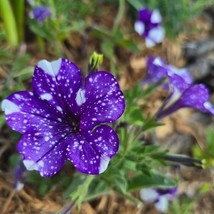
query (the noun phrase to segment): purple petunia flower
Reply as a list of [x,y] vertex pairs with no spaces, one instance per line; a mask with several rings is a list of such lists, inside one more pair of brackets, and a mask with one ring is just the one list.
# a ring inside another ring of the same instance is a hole
[[177,187],[173,187],[173,188],[166,189],[162,189],[158,188],[157,189],[153,188],[149,188],[141,189],[140,192],[140,197],[144,202],[149,203],[154,203],[157,210],[161,212],[166,212],[168,208],[168,202],[173,200],[175,198],[177,190]]
[[165,36],[165,32],[164,28],[160,25],[162,20],[162,18],[158,10],[156,9],[152,11],[151,11],[146,8],[141,8],[138,13],[138,20],[135,22],[134,27],[134,28],[137,33],[145,38],[145,42],[147,47],[151,47],[158,43],[162,42]]
[[59,59],[52,62],[44,60],[40,61],[35,68],[32,83],[33,91],[22,91],[14,93],[6,98],[2,103],[2,108],[5,112],[7,124],[17,131],[23,134],[21,139],[17,146],[18,151],[23,155],[23,163],[28,170],[38,170],[42,176],[47,177],[56,174],[63,166],[67,160],[70,160],[79,171],[89,174],[99,174],[105,171],[111,158],[117,153],[119,145],[119,140],[117,135],[111,127],[102,123],[111,123],[117,120],[123,114],[125,107],[125,101],[118,83],[112,74],[104,71],[100,71],[90,74],[83,80],[79,68],[73,63],[65,59]]
[[166,64],[166,63],[162,58],[158,57],[150,57],[147,61],[147,76],[142,82],[142,84],[151,83],[156,83],[165,78],[168,80],[163,84],[164,89],[170,90],[170,95],[168,96],[156,115],[156,119],[161,119],[173,113],[179,109],[185,107],[190,107],[195,108],[208,113],[214,114],[214,108],[209,101],[209,93],[205,85],[201,84],[193,84],[193,80],[191,75],[187,69],[183,68],[179,69],[171,65]]
[[31,12],[33,18],[36,19],[37,22],[41,24],[43,23],[46,18],[51,16],[51,10],[47,7],[41,6],[37,6],[33,8]]
[[186,81],[190,79],[186,79],[180,76],[176,74],[172,74],[168,76],[169,80],[169,83],[171,91],[169,96],[168,96],[163,104],[159,110],[156,117],[158,120],[169,115],[173,113],[181,108],[187,107],[191,107],[199,110],[206,113],[210,113],[214,115],[214,108],[210,102],[209,101],[209,94],[208,90],[205,85],[201,84],[191,84]]

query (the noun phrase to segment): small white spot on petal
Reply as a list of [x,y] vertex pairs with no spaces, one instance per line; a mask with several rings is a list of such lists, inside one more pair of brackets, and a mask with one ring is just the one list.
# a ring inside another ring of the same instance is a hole
[[63,112],[62,108],[59,106],[56,107],[58,111]]
[[18,94],[16,94],[14,95],[16,99],[20,99],[22,97]]
[[80,106],[84,103],[86,102],[85,93],[85,91],[80,88],[77,93],[76,98],[77,99],[75,99],[78,106]]
[[105,171],[106,170],[110,160],[110,158],[106,156],[101,156],[100,160],[99,173],[101,173]]
[[4,99],[1,105],[1,109],[5,112],[6,115],[11,114],[16,112],[20,112],[20,110],[18,106],[14,103],[9,100],[5,99],[5,101]]
[[48,93],[44,93],[46,94],[42,94],[41,97],[42,100],[47,100],[48,101],[52,99],[52,95]]
[[45,141],[48,141],[50,139],[47,135],[45,138]]
[[93,80],[92,78],[89,78],[89,79],[90,84]]

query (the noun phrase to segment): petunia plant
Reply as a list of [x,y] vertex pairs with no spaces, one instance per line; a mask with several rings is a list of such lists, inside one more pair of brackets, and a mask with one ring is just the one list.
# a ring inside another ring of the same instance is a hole
[[14,130],[19,132],[23,135],[17,146],[17,150],[23,155],[23,163],[28,170],[37,170],[42,176],[47,177],[54,175],[61,169],[67,160],[70,160],[79,171],[89,174],[99,174],[105,171],[111,158],[117,153],[119,145],[119,140],[117,135],[113,129],[105,123],[113,123],[123,114],[125,107],[125,101],[123,95],[117,82],[113,75],[105,71],[100,71],[90,74],[84,79],[79,69],[75,64],[66,59],[62,58],[52,62],[42,60],[36,65],[32,81],[32,91],[22,91],[16,92],[6,98],[2,103],[2,108],[5,112],[7,124]]

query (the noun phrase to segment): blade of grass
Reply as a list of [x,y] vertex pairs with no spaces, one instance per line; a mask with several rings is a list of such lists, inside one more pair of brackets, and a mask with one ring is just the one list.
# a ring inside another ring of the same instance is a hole
[[18,36],[15,19],[14,16],[9,0],[0,0],[0,12],[3,22],[6,33],[6,37],[10,46],[15,47],[18,45]]

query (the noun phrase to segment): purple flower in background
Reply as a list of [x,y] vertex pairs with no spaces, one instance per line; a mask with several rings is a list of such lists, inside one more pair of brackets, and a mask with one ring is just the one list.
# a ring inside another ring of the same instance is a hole
[[134,26],[134,28],[137,33],[145,38],[145,42],[147,47],[151,47],[158,43],[162,42],[164,38],[165,34],[165,32],[164,28],[160,25],[162,20],[162,18],[158,10],[156,9],[152,11],[151,11],[146,8],[143,8],[139,10],[138,15],[138,19],[135,23]]
[[33,8],[31,12],[33,18],[37,20],[38,23],[42,24],[46,18],[51,16],[51,10],[47,7],[41,6],[37,6]]
[[173,187],[175,188],[163,189],[159,189],[149,188],[141,189],[140,192],[140,197],[144,202],[149,203],[154,203],[155,206],[158,211],[162,212],[166,212],[168,208],[168,202],[173,200],[175,198],[177,190],[177,187]]
[[28,170],[38,170],[42,176],[47,177],[54,175],[61,169],[67,160],[70,160],[79,171],[89,174],[99,174],[105,171],[112,156],[117,153],[119,145],[119,140],[117,135],[111,127],[102,123],[111,123],[117,120],[123,114],[125,107],[125,101],[118,83],[112,74],[104,71],[100,71],[90,74],[83,80],[82,75],[78,67],[73,63],[65,59],[59,59],[52,62],[41,60],[35,68],[32,83],[33,91],[22,91],[14,93],[6,98],[2,103],[2,108],[5,112],[7,124],[13,129],[23,134],[21,139],[17,146],[18,151],[23,155],[23,163]]
[[167,79],[167,82],[163,82],[163,88],[170,91],[170,95],[168,96],[156,115],[156,119],[161,119],[173,113],[179,109],[185,107],[190,107],[198,109],[204,112],[214,114],[214,108],[209,101],[209,93],[205,85],[201,84],[194,84],[192,77],[189,71],[185,68],[179,69],[171,65],[166,64],[166,63],[162,58],[158,57],[151,57],[147,59],[147,74],[146,78],[142,82],[142,84],[151,83],[157,83],[161,80],[165,78]]
[[188,107],[194,108],[206,113],[210,113],[214,115],[214,108],[209,101],[209,94],[208,90],[205,85],[201,84],[193,84],[189,83],[190,79],[187,78],[187,79],[174,73],[170,74],[172,75],[168,75],[169,81],[170,91],[171,91],[169,96],[168,96],[163,104],[159,110],[156,117],[158,120],[169,115],[173,113],[181,108]]
[[[147,72],[146,77],[142,82],[142,84],[155,83],[159,82],[165,78],[168,78],[170,75],[175,74],[183,78],[185,81],[186,82],[190,84],[193,82],[192,77],[189,71],[185,68],[183,68],[179,69],[173,66],[166,63],[165,60],[158,56],[152,56],[147,58]],[[168,84],[166,83],[164,88],[168,89]]]

